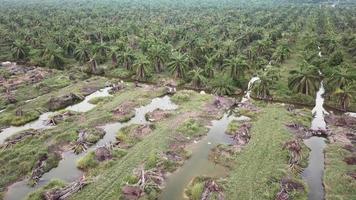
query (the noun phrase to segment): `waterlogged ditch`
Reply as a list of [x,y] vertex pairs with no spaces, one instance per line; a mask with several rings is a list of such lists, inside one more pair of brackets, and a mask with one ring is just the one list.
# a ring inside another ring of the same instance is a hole
[[195,177],[202,175],[207,175],[211,177],[221,177],[228,174],[226,169],[220,165],[215,164],[209,160],[209,154],[213,148],[220,144],[230,144],[233,142],[230,136],[226,135],[225,132],[229,123],[237,117],[227,115],[225,113],[224,116],[219,120],[212,121],[212,124],[208,133],[206,137],[195,144],[193,144],[188,148],[192,153],[191,157],[178,171],[174,173],[169,177],[166,185],[163,191],[160,199],[165,199],[178,200],[182,199],[184,194],[184,190],[191,180]]
[[[0,133],[0,144],[4,143],[5,140],[11,136],[21,131],[23,131],[29,129],[33,129],[37,130],[40,129],[44,129],[53,127],[48,121],[50,117],[56,114],[58,114],[58,112],[45,112],[40,115],[38,119],[32,122],[30,122],[22,126],[11,126],[2,130]],[[110,87],[106,87],[91,94],[85,97],[83,101],[77,104],[68,107],[63,110],[69,110],[79,112],[86,112],[94,108],[97,105],[90,104],[89,101],[94,98],[99,97],[103,97],[108,96],[110,95],[108,91],[112,88]]]
[[30,187],[27,180],[25,180],[15,183],[9,187],[7,192],[5,195],[5,200],[14,200],[23,199],[30,193],[49,183],[53,179],[60,179],[69,182],[76,180],[82,176],[83,172],[76,167],[76,164],[79,159],[86,155],[87,152],[94,150],[99,146],[102,146],[115,141],[115,137],[118,131],[122,128],[129,125],[134,124],[144,124],[148,123],[146,120],[145,115],[149,112],[153,111],[157,109],[168,110],[173,110],[177,108],[177,105],[173,104],[170,100],[170,96],[166,96],[159,98],[154,98],[150,104],[135,109],[135,116],[127,122],[123,123],[111,123],[101,127],[106,133],[104,137],[97,142],[96,146],[91,147],[85,152],[78,154],[73,153],[72,151],[63,153],[62,155],[63,159],[59,163],[57,167],[44,174],[41,178],[36,186]]
[[[326,146],[325,139],[321,137],[314,136],[303,141],[310,150],[310,154],[307,168],[305,168],[302,174],[303,179],[307,182],[309,189],[308,200],[320,200],[324,199],[323,175],[324,173],[324,149]],[[311,130],[317,133],[326,132],[327,128],[325,120],[325,116],[329,113],[323,108],[324,102],[324,98],[323,96],[325,92],[323,81],[320,82],[320,87],[316,95],[315,106],[312,111],[313,119],[311,125]],[[319,57],[322,57],[320,50],[319,52]],[[317,49],[320,49],[319,45]],[[320,71],[318,72],[322,75]]]

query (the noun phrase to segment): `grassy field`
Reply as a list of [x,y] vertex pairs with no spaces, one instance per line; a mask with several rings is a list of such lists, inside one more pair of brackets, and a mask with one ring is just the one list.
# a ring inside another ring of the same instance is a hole
[[[275,105],[269,105],[261,110],[263,111],[254,123],[253,121],[251,132],[251,139],[248,145],[235,157],[236,165],[232,170],[228,179],[227,186],[226,197],[231,200],[238,199],[250,200],[264,199],[274,199],[280,188],[279,181],[284,177],[289,177],[299,179],[297,176],[289,172],[288,167],[288,152],[281,149],[284,142],[292,139],[292,135],[285,128],[284,124],[292,120],[292,118],[288,113],[285,108]],[[306,194],[295,194],[294,199],[306,199]]]
[[346,156],[351,156],[352,153],[344,149],[340,145],[336,144],[329,144],[325,150],[325,164],[324,183],[326,195],[326,200],[347,200],[356,199],[355,189],[356,187],[356,181],[350,176],[346,173],[354,172],[355,174],[356,169],[356,165],[347,165],[343,160]]

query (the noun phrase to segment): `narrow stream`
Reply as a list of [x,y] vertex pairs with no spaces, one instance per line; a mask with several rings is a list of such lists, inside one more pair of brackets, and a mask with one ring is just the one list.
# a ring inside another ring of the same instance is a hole
[[[230,136],[225,133],[229,123],[234,119],[240,121],[248,120],[250,119],[244,116],[237,117],[227,114],[230,112],[226,112],[221,119],[212,121],[212,124],[209,128],[207,135],[201,140],[190,145],[188,149],[192,152],[191,157],[186,161],[182,167],[177,170],[177,171],[170,175],[159,199],[164,200],[168,199],[171,200],[177,200],[186,199],[184,192],[186,188],[189,184],[195,177],[203,175],[207,175],[211,177],[222,177],[228,174],[228,170],[220,165],[215,164],[209,160],[209,154],[213,148],[220,144],[232,144],[233,142]],[[243,103],[250,100],[250,96],[253,83],[259,80],[259,77],[256,76],[251,78],[248,84],[248,89],[245,95],[241,101]]]
[[[2,130],[0,133],[0,144],[4,143],[5,139],[21,131],[23,131],[29,129],[33,129],[37,130],[40,129],[44,129],[54,127],[47,123],[48,119],[52,116],[58,113],[59,112],[46,112],[41,114],[37,120],[28,123],[22,126],[11,126]],[[66,110],[70,110],[78,112],[86,112],[94,108],[97,105],[90,104],[89,101],[96,97],[100,97],[109,96],[111,95],[107,92],[112,88],[110,87],[106,87],[91,94],[85,97],[85,99],[81,102],[77,104],[68,107],[64,109]]]
[[28,194],[45,185],[49,183],[53,179],[59,179],[63,180],[67,182],[71,182],[79,178],[83,175],[83,172],[76,167],[76,163],[81,157],[85,156],[87,152],[94,150],[99,146],[102,146],[108,143],[113,142],[116,140],[115,136],[120,129],[131,124],[143,124],[148,123],[145,118],[145,114],[159,108],[165,110],[173,110],[177,108],[177,105],[173,104],[170,100],[169,96],[165,96],[161,98],[154,98],[150,104],[135,109],[135,115],[132,119],[127,122],[123,123],[114,123],[108,124],[102,127],[106,133],[102,139],[98,141],[96,145],[91,146],[87,151],[77,155],[72,152],[73,151],[63,153],[63,159],[59,163],[57,167],[44,174],[41,178],[38,183],[35,187],[31,187],[26,184],[28,180],[24,180],[16,183],[8,187],[8,190],[5,195],[5,200],[16,200],[25,199]]
[[310,147],[310,152],[308,164],[308,167],[304,169],[303,173],[302,174],[303,179],[307,182],[309,189],[308,199],[311,200],[323,200],[324,198],[323,178],[324,168],[324,153],[323,151],[326,145],[325,140],[324,138],[314,136],[312,137],[304,140],[304,142],[309,149]]
[[[303,141],[310,150],[309,160],[308,163],[308,167],[304,169],[302,175],[303,179],[307,182],[309,189],[308,200],[323,200],[324,198],[323,176],[324,170],[324,149],[326,145],[324,138],[320,137],[314,136]],[[324,98],[323,96],[325,92],[323,81],[321,81],[319,90],[316,95],[315,106],[312,111],[313,119],[311,125],[311,130],[316,131],[327,131],[326,123],[324,118],[328,113],[323,106],[324,102]],[[321,51],[319,51],[319,58],[321,56]],[[319,70],[319,74],[322,75],[322,74]],[[319,45],[318,48],[320,50]]]
[[235,117],[225,114],[220,120],[212,121],[212,125],[206,137],[205,137],[197,143],[191,145],[188,149],[192,152],[192,156],[186,161],[182,167],[175,172],[169,177],[160,199],[165,200],[167,199],[172,200],[180,200],[184,198],[184,191],[186,187],[193,178],[202,175],[207,175],[213,177],[221,177],[227,174],[227,170],[223,167],[221,165],[217,165],[210,161],[208,157],[211,150],[219,144],[231,144],[233,139],[224,133],[228,125]]

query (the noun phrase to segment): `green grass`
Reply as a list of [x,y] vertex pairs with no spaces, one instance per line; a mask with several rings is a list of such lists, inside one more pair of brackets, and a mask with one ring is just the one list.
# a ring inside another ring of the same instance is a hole
[[[262,112],[255,122],[253,122],[251,133],[251,139],[247,146],[238,154],[235,157],[236,166],[231,170],[227,185],[226,197],[229,199],[251,199],[255,200],[262,199],[274,199],[280,188],[279,182],[283,176],[296,176],[288,171],[288,152],[281,149],[284,142],[289,140],[293,137],[285,128],[284,123],[292,119],[285,109],[285,108],[274,105],[270,105],[262,110]],[[295,194],[293,199],[306,199],[306,194]]]
[[96,97],[92,99],[91,98],[88,102],[95,105],[100,104],[106,103],[110,101],[111,99],[112,101],[112,97],[110,96],[106,97]]
[[117,140],[127,145],[132,146],[139,142],[141,139],[137,137],[134,136],[133,133],[135,130],[136,129],[140,127],[141,126],[137,124],[133,124],[128,126],[127,126],[120,129],[116,136]]
[[78,168],[86,171],[87,170],[91,168],[92,168],[96,167],[99,163],[95,158],[95,153],[96,152],[92,151],[88,153],[83,157],[78,160],[77,165]]
[[207,130],[207,128],[202,125],[199,121],[192,119],[190,119],[186,121],[181,125],[179,126],[178,131],[183,134],[183,135],[191,138],[195,138],[200,137],[206,134]]
[[354,179],[347,175],[348,172],[356,172],[356,165],[347,165],[343,160],[346,156],[351,156],[352,154],[337,144],[329,144],[325,150],[325,164],[324,181],[326,196],[326,200],[339,200],[356,199],[356,194],[355,190],[356,186],[356,183]]

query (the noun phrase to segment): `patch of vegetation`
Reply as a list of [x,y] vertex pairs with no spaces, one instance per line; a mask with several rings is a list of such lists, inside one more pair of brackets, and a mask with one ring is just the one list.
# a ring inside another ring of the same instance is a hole
[[189,119],[181,125],[178,129],[179,132],[186,136],[191,138],[195,138],[200,137],[206,134],[207,130],[207,128],[203,126],[200,122],[194,119]]
[[116,137],[117,140],[121,143],[128,146],[129,147],[134,145],[140,141],[140,138],[137,137],[133,134],[135,130],[136,129],[141,125],[133,124],[132,125],[125,127],[121,128],[117,134]]
[[341,146],[337,144],[329,144],[325,150],[325,163],[324,182],[326,195],[325,198],[328,199],[353,199],[356,197],[355,190],[356,185],[355,178],[351,178],[351,172],[355,174],[356,170],[356,165],[348,165],[343,159],[348,156],[352,155],[352,153],[346,150]]
[[2,116],[0,119],[0,124],[4,124],[8,125],[19,126],[25,124],[29,122],[37,119],[40,115],[41,114],[37,111],[33,110],[27,110],[22,112],[24,113],[20,116],[18,116],[14,113],[17,111],[9,111],[8,112],[9,108]]
[[106,103],[110,101],[111,99],[112,101],[112,97],[108,96],[109,97],[96,97],[92,99],[91,98],[88,102],[95,105],[100,104]]
[[173,95],[171,99],[172,101],[173,102],[177,104],[182,104],[180,103],[186,102],[190,100],[190,98],[192,91],[186,90],[180,90],[182,91],[178,91],[177,93]]
[[92,151],[88,153],[83,157],[78,160],[77,165],[78,168],[86,171],[97,166],[98,166],[99,162],[98,162],[95,157],[95,153],[96,152]]
[[229,124],[225,132],[227,134],[231,135],[235,133],[237,133],[235,132],[239,129],[240,125],[240,122],[236,120],[232,120]]

